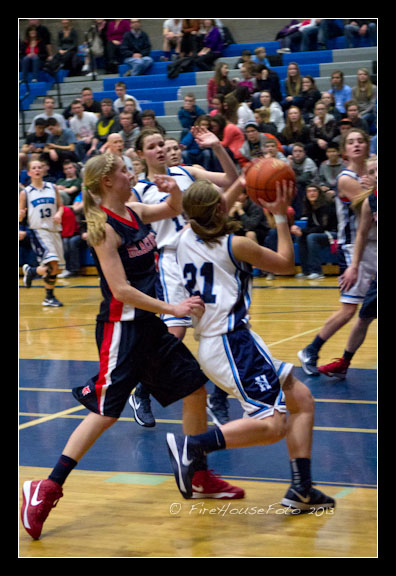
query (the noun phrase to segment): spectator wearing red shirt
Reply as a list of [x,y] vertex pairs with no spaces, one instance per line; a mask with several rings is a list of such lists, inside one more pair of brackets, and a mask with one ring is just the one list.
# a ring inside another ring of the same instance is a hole
[[60,278],[64,278],[74,276],[78,276],[80,271],[80,247],[81,241],[80,228],[75,215],[71,207],[64,206],[62,220],[62,233],[61,231],[66,266],[65,270],[59,275]]

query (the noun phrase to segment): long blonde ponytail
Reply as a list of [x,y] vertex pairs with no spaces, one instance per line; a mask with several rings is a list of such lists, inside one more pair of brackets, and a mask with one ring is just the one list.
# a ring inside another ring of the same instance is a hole
[[102,195],[101,180],[103,176],[115,170],[118,157],[112,154],[107,153],[102,155],[91,158],[85,165],[83,179],[83,206],[87,227],[88,243],[94,246],[102,242],[105,237],[105,227],[107,216],[105,212],[99,207],[102,200]]

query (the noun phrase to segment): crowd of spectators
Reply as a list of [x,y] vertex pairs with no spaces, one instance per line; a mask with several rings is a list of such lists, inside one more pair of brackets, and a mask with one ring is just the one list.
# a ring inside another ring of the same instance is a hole
[[[203,125],[216,134],[240,170],[255,158],[272,156],[290,164],[296,174],[298,191],[290,213],[290,225],[303,260],[303,276],[323,278],[317,247],[307,240],[311,233],[317,237],[321,246],[330,245],[336,234],[337,222],[334,209],[335,184],[337,175],[345,165],[340,149],[341,136],[351,127],[361,128],[371,136],[372,154],[376,154],[376,124],[377,92],[368,69],[358,68],[354,85],[345,84],[343,73],[336,65],[331,75],[331,87],[324,92],[318,89],[312,76],[302,76],[297,62],[290,62],[283,89],[276,70],[262,46],[253,52],[244,51],[235,66],[239,71],[239,77],[230,77],[230,65],[221,59],[222,48],[233,40],[231,33],[217,20],[167,19],[163,24],[163,60],[171,64],[191,57],[198,69],[214,71],[207,84],[207,111],[202,110],[193,93],[186,94],[178,112],[180,127],[179,149],[185,164],[200,164],[208,170],[222,170],[210,151],[200,149],[190,134],[193,125]],[[139,132],[146,127],[156,127],[164,136],[166,132],[152,109],[144,109],[121,78],[115,85],[115,98],[94,99],[92,90],[87,84],[62,114],[55,112],[55,99],[49,96],[44,98],[44,110],[33,119],[20,152],[20,189],[29,184],[28,163],[30,159],[41,159],[48,167],[45,179],[54,182],[61,194],[69,221],[65,228],[74,240],[64,241],[72,255],[71,274],[79,273],[75,258],[84,230],[81,197],[81,172],[90,156],[111,151],[123,157],[129,169],[141,175],[145,169],[139,165],[134,145]],[[30,71],[34,82],[41,66],[51,74],[62,66],[80,74],[91,74],[99,65],[108,73],[115,73],[121,63],[128,66],[126,76],[146,74],[152,64],[150,39],[138,19],[94,20],[86,35],[86,56],[78,63],[78,40],[70,20],[62,20],[56,48],[52,43],[49,31],[36,20],[31,20],[21,43],[21,71],[25,82]],[[337,32],[329,20],[313,19],[300,26],[292,24],[288,33],[281,33],[282,51],[309,49],[316,45],[326,49],[326,41]],[[256,208],[245,195],[232,210],[231,217],[242,219],[245,232],[254,234],[258,242],[276,248],[276,237],[270,214],[258,217]],[[357,36],[367,36],[374,43],[374,22],[351,20],[344,28],[349,47],[355,45]],[[304,230],[294,222],[306,219],[308,227]],[[310,249],[314,256],[314,265],[309,257]],[[309,225],[316,223],[312,232]]]

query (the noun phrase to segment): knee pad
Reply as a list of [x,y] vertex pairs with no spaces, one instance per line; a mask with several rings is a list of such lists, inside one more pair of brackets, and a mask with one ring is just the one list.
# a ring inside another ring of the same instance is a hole
[[43,278],[45,282],[51,286],[54,286],[56,282],[56,279],[57,275],[49,274],[48,274]]

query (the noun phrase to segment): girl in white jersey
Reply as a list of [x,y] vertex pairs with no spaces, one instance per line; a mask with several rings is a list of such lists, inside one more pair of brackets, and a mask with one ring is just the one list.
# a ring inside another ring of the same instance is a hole
[[[341,272],[351,265],[356,234],[358,226],[357,217],[351,206],[354,200],[361,197],[370,188],[371,184],[367,176],[367,159],[369,155],[369,135],[361,130],[352,128],[346,134],[342,142],[342,151],[347,157],[348,161],[347,168],[339,174],[337,182],[337,193],[336,200],[338,224],[338,238]],[[370,285],[372,276],[376,273],[376,238],[366,253],[366,257],[361,261],[358,280],[350,290],[341,292],[341,307],[329,317],[318,334],[310,344],[298,353],[303,370],[310,376],[319,376],[320,372],[317,366],[320,350],[327,340],[351,320],[356,312],[358,305],[362,303]]]
[[[146,177],[138,182],[133,188],[133,196],[138,200],[146,204],[157,204],[166,200],[166,194],[159,192],[153,180],[156,174],[166,174],[175,179],[182,192],[187,189],[197,178],[208,178],[218,187],[226,189],[237,179],[238,173],[234,163],[220,142],[216,135],[205,128],[193,127],[192,132],[195,138],[201,147],[211,147],[219,160],[224,172],[209,172],[197,166],[176,166],[168,167],[165,150],[165,142],[163,136],[155,129],[144,129],[135,142],[137,155],[146,163]],[[184,291],[176,260],[176,249],[180,233],[187,222],[183,214],[175,218],[166,220],[153,224],[159,256],[158,261],[159,280],[158,285],[158,294],[166,302],[181,302],[184,298]],[[135,419],[140,425],[151,427],[155,425],[155,420],[152,414],[147,394],[139,385],[130,399],[130,403],[135,415]],[[162,318],[167,325],[170,332],[180,339],[184,338],[187,327],[191,326],[191,317],[177,318],[166,314]]]
[[[198,319],[194,320],[195,336],[199,341],[199,362],[206,375],[217,385],[239,400],[245,412],[245,417],[228,423],[204,434],[194,436],[178,437],[173,434],[167,434],[169,452],[179,489],[184,497],[189,497],[195,460],[200,454],[226,448],[236,448],[274,443],[286,437],[290,457],[293,480],[290,488],[282,501],[283,505],[302,510],[313,510],[319,507],[333,507],[335,501],[312,487],[310,468],[314,407],[313,399],[307,387],[292,374],[293,365],[274,359],[262,339],[250,329],[248,312],[250,301],[251,266],[281,274],[288,274],[294,272],[294,251],[287,220],[287,208],[293,197],[293,184],[278,185],[277,200],[272,203],[261,202],[275,217],[278,235],[278,251],[274,252],[257,244],[248,238],[234,235],[236,223],[228,220],[228,194],[221,195],[209,181],[201,181],[193,184],[184,194],[183,206],[191,226],[181,234],[177,251],[178,262],[187,293],[200,295],[205,304],[205,313]],[[291,414],[286,418],[287,408]]]
[[63,204],[59,193],[53,184],[43,180],[44,171],[42,161],[34,160],[29,163],[29,169],[28,173],[31,179],[31,184],[21,191],[19,198],[19,220],[22,221],[26,216],[29,228],[29,236],[32,248],[39,263],[39,267],[32,267],[27,264],[23,265],[24,281],[25,287],[30,288],[36,273],[43,277],[46,295],[42,303],[45,306],[58,307],[63,305],[55,296],[53,291],[56,281],[56,277],[64,263],[64,258],[61,234],[61,225],[63,210]]

